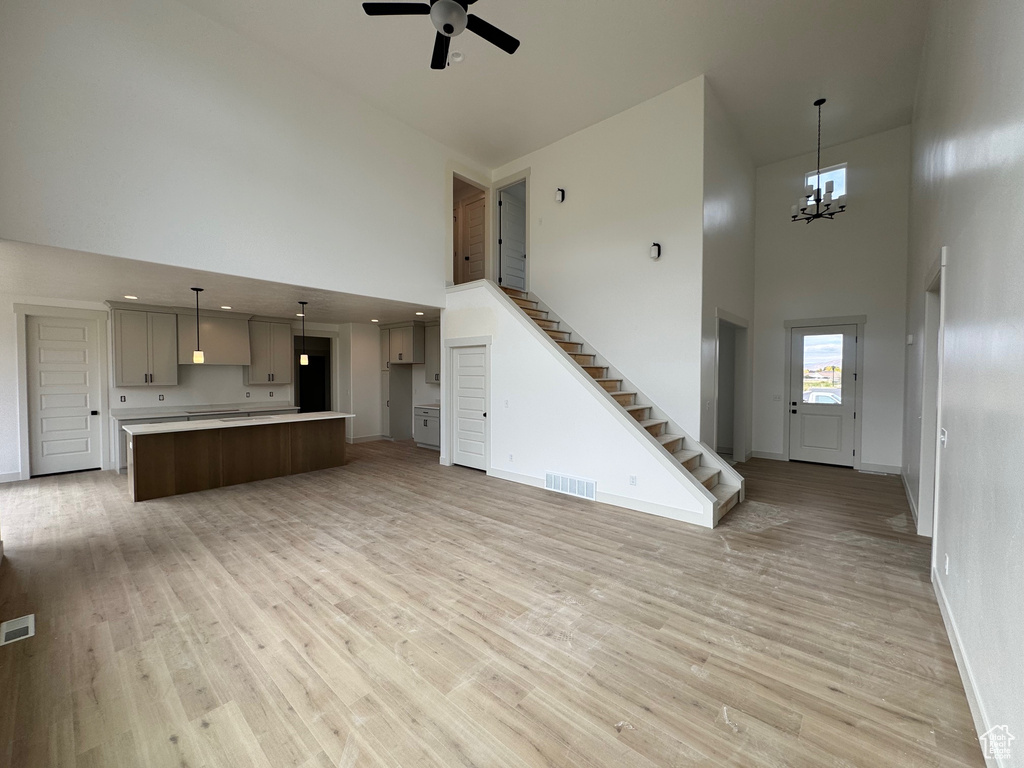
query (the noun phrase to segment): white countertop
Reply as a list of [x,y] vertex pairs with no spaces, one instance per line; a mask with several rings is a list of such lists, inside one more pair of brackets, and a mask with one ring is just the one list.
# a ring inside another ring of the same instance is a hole
[[192,421],[128,425],[121,428],[130,435],[158,434],[262,425],[347,418],[353,418],[356,414],[329,411],[316,412],[243,417],[227,417],[223,419],[212,419]]
[[195,416],[209,414],[252,413],[266,411],[278,411],[299,408],[289,403],[271,404],[261,400],[259,404],[248,404],[184,405],[164,407],[136,408],[111,408],[109,412],[110,416],[118,420],[128,420],[135,419]]

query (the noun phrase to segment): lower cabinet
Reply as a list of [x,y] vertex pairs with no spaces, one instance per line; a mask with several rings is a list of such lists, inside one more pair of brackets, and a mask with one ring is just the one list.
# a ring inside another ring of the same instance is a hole
[[439,408],[425,407],[415,407],[413,411],[414,435],[415,442],[420,446],[439,450],[440,444],[440,427]]

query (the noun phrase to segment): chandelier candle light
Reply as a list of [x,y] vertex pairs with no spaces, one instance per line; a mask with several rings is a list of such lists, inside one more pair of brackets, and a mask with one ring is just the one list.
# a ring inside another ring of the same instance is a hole
[[818,110],[817,163],[816,173],[817,181],[815,185],[806,185],[803,194],[796,205],[792,206],[791,213],[791,220],[809,223],[814,220],[824,218],[833,219],[836,214],[844,212],[846,208],[846,198],[845,194],[833,200],[833,181],[827,181],[824,190],[824,195],[820,184],[821,168],[821,108],[827,99],[821,98],[813,102]]
[[200,331],[199,327],[200,323],[199,308],[199,294],[205,289],[194,287],[190,289],[195,292],[196,300],[196,313],[197,337],[196,348],[193,353],[193,364],[203,364],[205,361],[205,357],[200,345]]

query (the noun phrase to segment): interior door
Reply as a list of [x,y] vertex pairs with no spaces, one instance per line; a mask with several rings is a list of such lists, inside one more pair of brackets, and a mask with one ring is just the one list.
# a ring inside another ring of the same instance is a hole
[[453,347],[454,395],[454,438],[453,463],[481,470],[487,470],[487,455],[488,435],[487,412],[488,393],[486,365],[486,347],[482,346]]
[[499,243],[501,270],[501,284],[505,287],[526,291],[526,223],[525,200],[525,181],[520,183],[499,192],[499,216],[500,220]]
[[30,461],[30,472],[32,476],[98,468],[102,465],[101,435],[102,421],[98,411],[100,400],[100,366],[97,322],[93,320],[28,316],[26,320]]
[[381,435],[387,437],[391,437],[390,396],[390,373],[387,371],[381,371]]
[[789,459],[846,466],[854,465],[856,402],[857,325],[840,325],[793,328],[791,334],[792,353],[791,387],[789,403],[790,433]]
[[462,252],[463,264],[465,265],[464,282],[484,279],[485,255],[485,200],[483,194],[478,198],[465,204],[463,211],[463,221],[462,232],[464,240]]

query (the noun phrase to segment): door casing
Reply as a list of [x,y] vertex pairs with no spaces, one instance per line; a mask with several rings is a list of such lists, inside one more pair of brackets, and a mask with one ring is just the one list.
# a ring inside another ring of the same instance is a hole
[[856,369],[857,383],[855,398],[855,409],[858,415],[854,422],[854,445],[853,468],[860,470],[862,461],[863,388],[862,384],[863,380],[866,315],[810,318],[788,320],[784,322],[785,336],[784,400],[780,403],[786,407],[782,410],[783,422],[783,444],[785,460],[789,460],[790,432],[789,395],[792,390],[792,329],[819,326],[856,325],[858,341],[857,346]]

